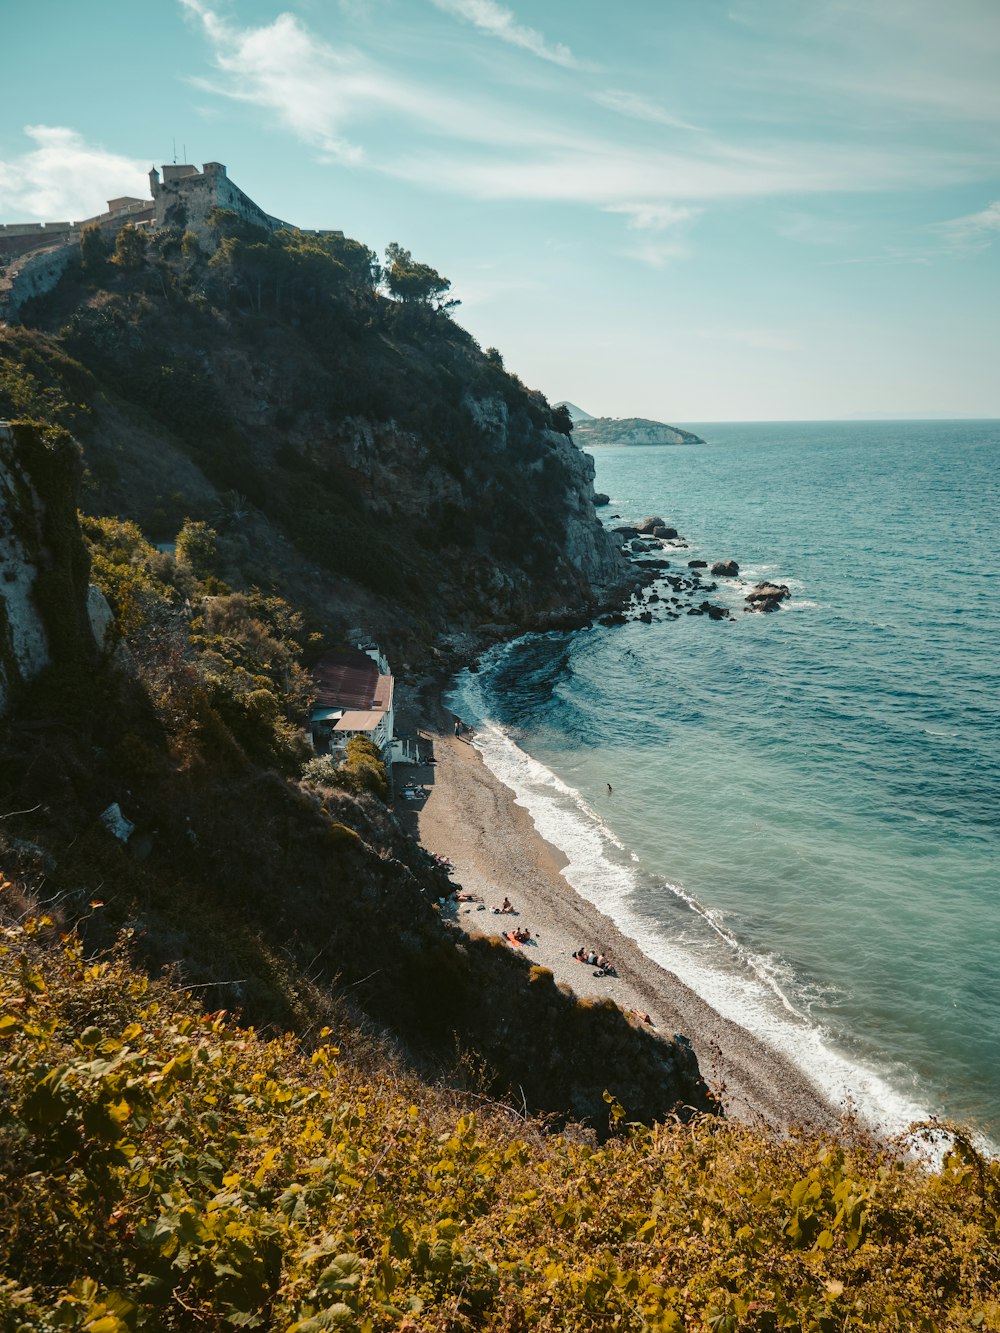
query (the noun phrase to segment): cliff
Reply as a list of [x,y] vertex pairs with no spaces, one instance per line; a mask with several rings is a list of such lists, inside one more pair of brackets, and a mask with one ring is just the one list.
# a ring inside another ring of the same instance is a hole
[[73,535],[80,468],[79,449],[65,431],[38,423],[12,424],[0,420],[0,717],[12,707],[24,689],[56,660],[83,669],[96,650],[87,603],[87,558]]
[[[678,1106],[710,1108],[691,1050],[637,1028],[614,1006],[588,1007],[489,941],[456,942],[435,908],[448,878],[398,824],[371,763],[311,779],[302,727],[312,705],[307,665],[356,626],[379,636],[406,678],[422,663],[442,667],[490,626],[494,636],[588,611],[626,586],[630,570],[593,514],[593,462],[553,425],[553,412],[440,311],[378,296],[364,251],[360,281],[343,278],[359,247],[332,237],[319,250],[286,233],[262,240],[239,230],[209,258],[175,236],[122,263],[75,268],[34,313],[36,324],[0,335],[0,405],[38,417],[3,434],[5,701],[0,746],[0,877],[15,890],[0,906],[18,919],[46,900],[60,928],[77,928],[89,952],[109,948],[124,930],[135,962],[172,975],[250,1022],[306,1032],[326,1016],[345,1045],[375,1041],[434,1078],[454,1074],[456,1045],[475,1054],[480,1090],[499,1097],[516,1087],[530,1110],[606,1126],[608,1087],[642,1120],[659,1120]],[[88,578],[106,595],[115,623],[90,630]]]
[[705,443],[700,437],[690,432],[656,421],[638,418],[619,419],[602,417],[574,421],[574,437],[580,446],[679,445]]
[[53,293],[25,308],[33,326],[0,330],[0,414],[48,416],[73,430],[83,447],[86,469],[83,503],[88,512],[134,519],[154,542],[171,542],[188,516],[211,523],[225,540],[229,582],[288,591],[341,632],[359,624],[383,638],[394,655],[423,657],[441,635],[466,636],[484,623],[514,631],[562,615],[582,615],[618,597],[630,578],[629,567],[593,512],[593,461],[577,448],[542,395],[525,387],[442,311],[378,294],[370,251],[342,237],[307,238],[287,231],[248,240],[246,224],[232,222],[212,255],[194,238],[163,231],[138,263],[74,266]]

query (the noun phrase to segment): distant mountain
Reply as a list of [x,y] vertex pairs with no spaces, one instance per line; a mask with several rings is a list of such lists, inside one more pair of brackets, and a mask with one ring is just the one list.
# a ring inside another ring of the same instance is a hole
[[602,418],[586,417],[579,420],[574,416],[574,439],[579,446],[678,445],[703,444],[704,440],[695,434],[657,421],[639,418]]
[[561,406],[567,409],[574,424],[585,421],[592,421],[596,419],[593,416],[569,401],[565,400],[553,405],[557,407]]

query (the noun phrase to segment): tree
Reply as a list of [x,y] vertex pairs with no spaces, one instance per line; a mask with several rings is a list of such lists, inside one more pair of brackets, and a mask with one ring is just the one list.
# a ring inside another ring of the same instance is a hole
[[89,273],[96,273],[103,267],[107,257],[108,248],[104,233],[98,223],[92,223],[83,228],[80,237],[80,253],[82,265],[85,271]]
[[196,578],[203,580],[214,575],[219,558],[218,535],[215,530],[202,521],[187,519],[176,537],[176,557],[178,564],[188,567]]
[[571,435],[573,428],[573,421],[568,407],[564,404],[560,404],[552,409],[552,428],[556,431],[567,436]]
[[429,266],[413,260],[412,253],[393,242],[386,248],[384,275],[390,294],[404,303],[430,305],[437,309],[449,310],[461,303],[455,299],[444,300],[451,287],[451,282]]
[[142,267],[145,261],[148,242],[146,232],[129,223],[122,227],[117,236],[112,262],[124,270],[136,270]]

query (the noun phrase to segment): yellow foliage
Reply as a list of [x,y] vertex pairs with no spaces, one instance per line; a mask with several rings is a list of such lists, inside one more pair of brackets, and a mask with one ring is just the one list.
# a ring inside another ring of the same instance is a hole
[[[999,1329],[1000,1165],[982,1160],[961,1132],[937,1171],[845,1128],[842,1138],[779,1138],[712,1118],[627,1131],[600,1146],[552,1136],[501,1108],[473,1114],[470,1099],[415,1085],[392,1070],[381,1078],[343,1066],[325,1028],[311,1054],[289,1036],[267,1040],[150,983],[118,957],[88,963],[73,938],[54,951],[34,928],[8,931],[0,956],[0,1184],[6,1241],[0,1252],[0,1327],[122,1332],[141,1329],[420,1330],[603,1330],[716,1333],[759,1330]],[[608,1093],[612,1114],[627,1115]]]

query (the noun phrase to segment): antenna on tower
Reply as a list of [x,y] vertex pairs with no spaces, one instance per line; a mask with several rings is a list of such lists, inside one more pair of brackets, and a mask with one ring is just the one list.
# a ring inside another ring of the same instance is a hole
[[176,144],[176,140],[175,137],[172,141],[173,147],[173,164],[177,165]]
[[186,145],[185,143],[183,146],[183,155],[185,163],[187,162],[187,158]]

